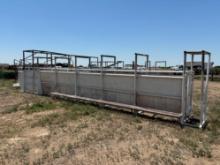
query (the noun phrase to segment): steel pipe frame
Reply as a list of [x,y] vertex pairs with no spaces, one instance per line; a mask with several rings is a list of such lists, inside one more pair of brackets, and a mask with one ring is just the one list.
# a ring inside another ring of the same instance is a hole
[[[101,55],[101,68],[103,68],[104,57],[105,58],[113,58],[113,64],[116,65],[116,56],[112,55]],[[106,67],[106,66],[105,65],[105,67]]]
[[76,56],[78,55],[74,56],[75,60],[75,95],[76,97],[78,93],[77,88],[78,84],[76,83],[78,83],[77,79],[78,73],[78,66],[77,59],[80,58],[88,59],[89,61],[89,68],[91,65],[91,57],[89,56]]
[[[122,61],[116,61],[116,63],[113,62],[115,61],[104,61],[102,62],[106,65],[102,67],[105,67],[106,68],[114,66],[115,67],[119,67],[117,66],[121,63],[122,64],[122,68],[124,68],[124,63],[126,62]],[[101,64],[101,60],[99,63]],[[110,64],[109,65],[109,63],[110,63]],[[113,63],[113,64],[112,65],[112,63]]]
[[[184,115],[183,113],[184,118],[188,118],[190,113],[192,112],[192,108],[193,88],[193,77],[194,73],[193,69],[194,57],[197,56],[201,56],[202,65],[201,72],[201,90],[200,109],[200,121],[199,128],[203,128],[205,125],[207,121],[207,105],[208,89],[209,77],[210,69],[211,57],[211,53],[203,50],[201,51],[184,51],[184,66],[183,68],[184,76],[186,75],[187,67],[186,65],[187,61],[187,56],[190,55],[191,55],[191,66],[190,68],[192,76],[192,80],[191,84],[188,83],[189,86],[184,88],[185,90],[185,94],[187,91],[187,97],[190,97],[190,101],[186,101],[185,104],[185,108]],[[205,73],[205,57],[208,56],[208,62],[206,70],[206,76]]]
[[[91,56],[91,58],[90,65],[93,63],[92,59],[96,59],[96,61],[95,61],[97,68],[99,66],[99,62],[98,57],[95,57]],[[91,67],[92,66],[90,66],[90,67]]]
[[117,67],[120,67],[118,66],[121,62],[122,64],[122,68],[124,68],[125,64],[125,62],[123,61],[117,61]]
[[[201,76],[202,74],[201,83],[202,86],[201,91],[201,104],[200,108],[201,110],[200,119],[200,123],[199,127],[201,128],[205,125],[207,118],[207,100],[208,88],[209,76],[211,57],[211,53],[204,51],[193,52],[191,51],[189,52],[185,51],[184,54],[184,68],[183,73],[184,71],[183,86],[183,95],[182,99],[183,101],[182,108],[183,122],[186,122],[186,120],[188,116],[188,112],[192,111],[192,99],[193,83],[191,84],[189,80],[189,72],[186,72],[186,67],[187,55],[191,55],[192,56],[191,63],[191,73],[193,69],[194,55],[199,55],[203,58],[201,59],[202,63],[202,69]],[[51,64],[53,61],[52,57],[54,52],[41,51],[23,51],[23,68],[25,68],[25,64],[26,60],[30,60],[27,58],[32,57],[32,64],[34,64],[34,61],[33,61],[35,54],[40,53],[45,53],[49,59],[50,57],[51,59]],[[149,56],[147,55],[135,53],[134,74],[134,103],[136,106],[136,97],[137,93],[136,92],[136,88],[137,72],[138,66],[137,62],[138,60],[138,56],[148,56],[148,59],[146,63],[148,66],[149,62]],[[91,63],[91,56],[83,56],[71,55],[71,57],[75,57],[75,75],[76,73],[75,82],[75,95],[77,95],[77,75],[78,71],[77,66],[77,58],[88,58]],[[206,76],[206,81],[204,81],[205,75],[204,70],[205,72],[205,58],[208,54],[208,62]],[[102,73],[101,73],[103,76],[103,59],[101,59],[101,63]],[[32,53],[32,55],[25,57],[25,52],[30,53]],[[113,56],[105,55],[103,56],[110,57],[115,57]],[[190,99],[188,99],[189,101],[188,102],[186,98],[189,96]],[[48,56],[49,54],[51,56],[49,57]],[[22,75],[25,76],[25,73]],[[191,86],[191,89],[188,88]],[[104,90],[104,85],[103,88]]]
[[48,65],[49,59],[48,61],[49,58],[47,54],[47,57],[36,57],[35,55],[34,59],[37,59],[37,66],[39,66],[40,62],[39,64],[39,59],[46,59],[46,63],[48,67]]
[[137,63],[138,57],[146,57],[145,66],[145,68],[149,69],[149,55],[147,54],[135,53],[135,57],[134,70],[136,66],[136,69],[138,69],[138,67]]
[[165,69],[167,66],[167,61],[155,61],[155,70],[157,67],[157,65],[162,63],[165,64]]
[[[34,59],[36,54],[43,54],[47,56],[45,57],[47,65],[48,65],[49,60],[51,62],[50,64],[51,68],[53,65],[53,61],[55,61],[55,59],[53,58],[55,55],[55,58],[67,58],[69,59],[68,62],[69,67],[71,62],[70,62],[72,57],[76,57],[77,56],[79,59],[79,57],[84,58],[89,58],[89,68],[91,65],[91,58],[96,58],[98,62],[98,57],[90,56],[76,55],[65,54],[61,53],[47,51],[39,50],[24,50],[23,53],[23,57],[22,62],[23,60],[23,67],[21,68],[25,69],[26,62],[24,61],[29,60],[31,60],[28,58],[31,58],[32,62],[32,68],[34,65]],[[25,53],[31,53],[31,55],[30,56],[26,56]],[[57,57],[58,56],[60,57]]]
[[137,91],[136,87],[137,89],[136,82],[137,84],[136,80],[137,82],[137,75],[138,63],[138,59],[139,55],[141,57],[146,57],[145,66],[146,68],[146,64],[148,69],[149,65],[148,67],[149,60],[149,56],[150,55],[146,54],[135,53],[134,69],[134,103],[132,104],[137,105]]
[[67,57],[54,57],[54,63],[56,67],[57,59],[66,59],[68,62],[68,67],[70,67],[71,63],[71,59],[70,55]]

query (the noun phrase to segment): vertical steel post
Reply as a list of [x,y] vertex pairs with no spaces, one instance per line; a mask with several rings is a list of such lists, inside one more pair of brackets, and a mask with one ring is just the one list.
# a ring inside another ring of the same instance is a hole
[[50,57],[51,63],[51,67],[53,67],[53,57],[51,52]]
[[205,121],[205,113],[204,98],[204,78],[205,62],[205,53],[206,52],[202,51],[202,58],[201,62],[202,60],[201,75],[201,106],[200,121],[200,127],[201,129]]
[[97,60],[97,67],[99,67],[99,64],[98,57],[96,58]]
[[183,71],[184,75],[186,72],[186,66],[187,68],[186,64],[187,58],[187,54],[184,50],[184,60]]
[[75,93],[76,97],[78,93],[77,90],[77,57],[75,55]]
[[208,54],[208,62],[207,66],[208,64],[206,74],[205,90],[205,97],[204,101],[205,111],[205,121],[207,117],[207,105],[208,99],[207,101],[208,96],[208,92],[209,78],[210,69],[211,59],[211,54]]
[[191,81],[190,88],[191,89],[190,92],[190,112],[192,112],[193,106],[193,98],[194,84],[194,54],[192,54],[191,59],[191,73],[190,77]]
[[57,93],[58,89],[58,71],[56,67],[55,68],[55,90]]
[[102,88],[102,92],[101,95],[103,101],[104,99],[104,79],[103,66],[103,57],[101,54],[101,64],[100,62],[101,68],[101,78]]
[[37,67],[39,67],[39,58],[37,56]]
[[147,69],[149,69],[149,55],[147,55]]
[[187,52],[184,52],[184,59],[183,74],[183,78],[184,76],[183,83],[183,96],[182,105],[183,103],[182,107],[183,105],[182,109],[183,107],[182,111],[183,115],[183,120],[187,119],[186,118],[187,112],[187,79],[188,77],[186,73],[187,67],[186,65],[187,61]]
[[48,68],[48,54],[46,54],[46,64]]
[[71,63],[71,58],[69,54],[68,59],[68,67],[70,67]]
[[25,68],[25,51],[23,51],[23,71]]
[[89,57],[89,66],[87,67],[91,68],[91,57]]
[[137,60],[138,54],[135,54],[134,70],[134,92],[133,90],[134,94],[134,99],[133,104],[136,105],[137,103],[137,93],[136,89],[137,85],[136,87],[137,79]]
[[54,64],[56,68],[57,61],[57,57],[54,58]]
[[23,92],[25,92],[25,51],[23,51]]
[[146,56],[145,65],[145,69],[149,68],[148,67],[148,56]]
[[181,115],[182,113],[181,120],[182,121],[180,121],[182,125],[185,123],[186,113],[186,99],[185,101],[186,95],[186,87],[185,89],[186,83],[186,74],[183,74],[182,87],[182,101],[181,99],[182,104]]
[[34,66],[34,52],[32,50],[32,70]]

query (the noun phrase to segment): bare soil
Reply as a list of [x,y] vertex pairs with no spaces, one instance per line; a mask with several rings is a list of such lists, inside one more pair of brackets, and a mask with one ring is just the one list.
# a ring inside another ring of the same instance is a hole
[[[152,118],[137,117],[131,114],[114,111],[87,105],[56,100],[47,97],[37,96],[22,93],[18,90],[11,87],[13,81],[0,80],[0,164],[5,165],[12,164],[31,164],[35,165],[44,164],[70,164],[83,165],[100,164],[113,165],[117,164],[121,165],[152,164],[188,164],[203,165],[209,164],[218,165],[220,161],[220,83],[214,82],[210,82],[209,97],[209,123],[206,129],[202,131],[198,129],[186,127],[182,129],[178,123],[172,120],[163,120]],[[198,91],[199,82],[195,82],[195,87]],[[198,105],[198,99],[196,96],[194,104]]]

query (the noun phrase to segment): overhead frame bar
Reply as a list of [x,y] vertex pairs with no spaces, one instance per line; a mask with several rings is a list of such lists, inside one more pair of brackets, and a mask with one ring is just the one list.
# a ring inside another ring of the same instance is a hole
[[[50,61],[50,65],[51,67],[56,64],[56,59],[62,59],[60,58],[65,59],[63,58],[68,59],[68,65],[69,67],[71,63],[71,59],[77,56],[77,58],[88,58],[89,60],[89,67],[91,67],[91,59],[94,58],[96,59],[98,65],[98,57],[92,56],[76,55],[60,53],[48,51],[40,50],[36,50],[32,49],[34,50],[24,50],[23,53],[23,57],[22,62],[23,60],[23,67],[21,68],[25,69],[26,63],[26,61],[31,60],[32,62],[32,66],[33,68],[34,64],[35,55],[38,54],[37,60],[39,61],[38,59],[42,58],[44,57],[39,57],[39,54],[43,54],[47,56],[43,58],[47,59],[46,60],[47,66],[49,61]],[[26,57],[26,53],[31,53],[31,55],[27,56]],[[54,64],[53,62],[54,60]]]
[[163,63],[165,65],[165,69],[167,66],[167,61],[155,61],[155,70],[157,67],[157,65]]

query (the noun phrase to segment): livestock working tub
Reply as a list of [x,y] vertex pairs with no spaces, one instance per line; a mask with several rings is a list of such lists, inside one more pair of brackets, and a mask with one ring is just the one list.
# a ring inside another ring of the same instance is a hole
[[[193,75],[194,77],[193,67],[190,70],[186,70],[186,68],[182,71],[177,72],[173,71],[157,71],[151,70],[147,65],[149,61],[149,55],[135,54],[134,68],[130,70],[126,70],[122,68],[103,67],[103,57],[113,57],[111,56],[101,56],[100,66],[98,66],[98,59],[96,68],[89,67],[87,68],[79,68],[77,65],[77,58],[89,58],[89,66],[91,62],[89,56],[78,56],[74,55],[74,66],[65,68],[58,68],[52,64],[53,59],[52,52],[29,50],[30,51],[23,51],[31,53],[32,64],[26,64],[26,58],[24,55],[20,69],[18,71],[18,78],[22,91],[25,92],[41,95],[50,95],[54,97],[72,100],[89,102],[95,104],[105,105],[121,109],[128,109],[138,113],[149,113],[167,116],[177,118],[182,125],[193,125],[192,119],[193,103]],[[206,68],[206,73],[204,67],[202,69],[201,92],[201,106],[198,127],[202,128],[205,126],[207,119],[206,115],[207,105],[207,98],[209,67]],[[210,64],[210,53],[205,51],[199,52],[184,52],[184,65],[187,61],[187,56],[188,54],[192,56],[191,60],[192,66],[194,61],[194,56],[198,55],[202,55],[202,62],[205,67],[205,58],[208,54]],[[46,67],[39,64],[35,65],[34,60],[35,56],[41,53],[47,55]],[[146,57],[146,69],[139,70],[137,60],[140,55]],[[71,65],[71,55],[67,55],[68,65]],[[51,59],[51,66],[48,66],[48,57]],[[113,63],[117,64],[116,58]]]

